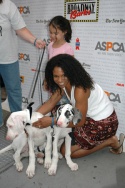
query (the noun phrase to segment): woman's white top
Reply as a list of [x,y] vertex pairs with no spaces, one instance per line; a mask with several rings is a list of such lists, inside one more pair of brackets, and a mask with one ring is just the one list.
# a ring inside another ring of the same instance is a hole
[[15,30],[18,30],[24,28],[26,25],[20,13],[14,3],[9,0],[4,0],[3,3],[0,4],[0,64],[8,64],[13,63],[18,60],[18,47],[17,38]]
[[[108,117],[112,114],[113,110],[114,110],[113,105],[110,101],[107,95],[106,94],[102,89],[96,82],[94,85],[94,89],[92,90],[91,91],[88,101],[88,106],[87,117],[89,117],[97,121],[100,120],[104,119]],[[71,93],[71,97],[70,99],[67,93],[65,88],[64,87],[64,92],[65,92],[72,105],[75,106],[75,99],[74,94],[75,86],[72,86]]]

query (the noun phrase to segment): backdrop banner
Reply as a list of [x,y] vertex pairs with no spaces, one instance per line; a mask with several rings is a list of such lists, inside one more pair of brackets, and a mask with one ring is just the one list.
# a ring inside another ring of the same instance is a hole
[[[125,39],[125,0],[111,0],[107,1],[103,0],[99,1],[100,0],[80,0],[82,1],[60,0],[61,1],[55,0],[52,1],[48,0],[37,0],[33,1],[29,0],[12,0],[18,8],[25,21],[27,26],[37,38],[41,38],[45,40],[48,45],[50,41],[48,33],[48,23],[51,18],[57,15],[61,15],[64,16],[71,21],[71,25],[73,33],[72,36],[71,44],[74,50],[75,56],[81,63],[84,68],[90,73],[93,78],[104,90],[113,104],[118,116],[119,122],[119,128],[117,132],[118,136],[121,132],[125,133],[125,123],[124,119],[125,115]],[[43,51],[37,49],[32,45],[20,39],[19,40],[19,54],[18,54],[20,65],[20,73],[22,85],[22,91],[23,95],[22,99],[22,103],[23,109],[30,101],[29,100],[31,92],[32,92],[34,77],[37,72],[37,70]],[[43,102],[47,100],[48,94],[42,90],[42,82],[44,78],[44,72],[46,64],[48,57],[47,47],[46,47],[42,63],[41,68],[35,90],[33,100],[35,103],[33,106],[34,111]]]

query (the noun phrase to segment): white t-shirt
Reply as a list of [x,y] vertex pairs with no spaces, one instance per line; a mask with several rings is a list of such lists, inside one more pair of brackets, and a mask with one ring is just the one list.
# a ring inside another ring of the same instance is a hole
[[[89,117],[95,120],[96,121],[98,121],[104,119],[108,117],[112,114],[113,110],[114,110],[113,105],[110,101],[108,97],[100,86],[96,83],[94,85],[94,89],[92,90],[91,91],[88,101],[88,106],[87,117]],[[75,106],[75,102],[74,93],[75,88],[73,85],[71,92],[71,99],[69,99],[71,102],[73,106]],[[68,98],[69,98],[69,97],[66,92],[65,87],[64,90]]]
[[26,25],[22,17],[14,3],[9,0],[3,0],[3,3],[0,4],[0,64],[9,64],[13,63],[18,60],[18,44],[17,37],[15,31],[20,29],[26,27]]

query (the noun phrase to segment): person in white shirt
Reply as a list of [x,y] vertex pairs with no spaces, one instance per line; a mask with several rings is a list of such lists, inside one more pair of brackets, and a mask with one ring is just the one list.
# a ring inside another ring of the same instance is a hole
[[[39,112],[45,115],[51,110],[60,99],[65,92],[71,104],[79,110],[82,114],[82,118],[80,122],[75,125],[71,121],[68,126],[69,127],[74,128],[75,145],[72,145],[71,150],[71,158],[77,158],[82,157],[88,155],[105,147],[111,147],[110,150],[112,152],[118,154],[122,153],[123,146],[123,142],[125,137],[123,133],[121,133],[118,140],[116,134],[118,127],[118,119],[113,105],[106,94],[100,86],[96,83],[95,83],[91,77],[82,66],[80,62],[76,59],[70,55],[66,54],[61,54],[54,57],[49,60],[45,69],[45,77],[48,89],[53,91],[51,98],[37,110]],[[44,116],[32,125],[36,127],[41,128],[48,127],[48,126],[56,124],[56,118]],[[64,156],[65,153],[65,145],[63,144],[61,151]]]
[[[28,30],[24,21],[15,4],[9,0],[0,0],[0,74],[4,82],[7,93],[9,103],[10,111],[12,112],[16,111],[20,111],[22,108],[22,95],[20,77],[19,67],[18,56],[18,49],[17,36],[18,36],[32,44],[36,47],[38,48],[42,48],[45,46],[45,42],[40,39],[38,39]],[[4,124],[3,121],[2,115],[1,100],[1,95],[0,98],[0,127]]]

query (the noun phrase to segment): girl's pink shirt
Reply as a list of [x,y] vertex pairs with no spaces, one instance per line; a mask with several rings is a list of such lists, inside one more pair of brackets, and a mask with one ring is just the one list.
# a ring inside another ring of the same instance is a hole
[[52,41],[48,46],[48,49],[49,59],[59,54],[68,54],[74,56],[74,52],[72,48],[68,42],[67,44],[67,42],[60,47],[58,48],[54,48],[52,47],[53,43]]

